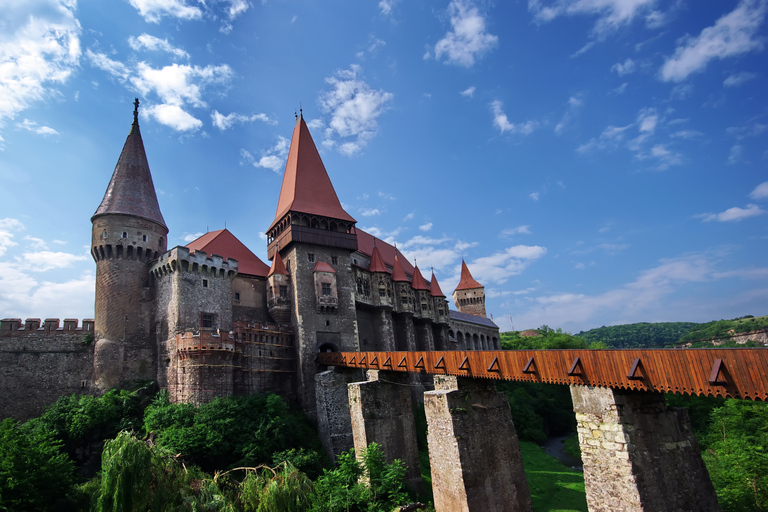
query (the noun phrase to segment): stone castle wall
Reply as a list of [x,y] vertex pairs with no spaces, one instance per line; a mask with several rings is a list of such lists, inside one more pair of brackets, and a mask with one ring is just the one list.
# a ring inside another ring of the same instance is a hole
[[62,395],[88,394],[93,370],[93,320],[83,320],[79,326],[77,320],[67,318],[61,327],[58,319],[47,319],[42,322],[38,319],[27,319],[26,323],[18,319],[3,319],[0,323],[0,397],[0,419],[8,417],[24,420],[38,416]]

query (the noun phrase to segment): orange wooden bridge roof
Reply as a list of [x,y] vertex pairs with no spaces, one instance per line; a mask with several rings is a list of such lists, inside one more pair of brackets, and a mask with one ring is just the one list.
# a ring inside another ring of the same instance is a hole
[[331,366],[451,375],[475,378],[536,382],[565,385],[585,385],[633,390],[716,396],[765,401],[768,397],[768,348],[725,348],[721,349],[649,349],[627,350],[533,350],[413,352],[347,352],[318,354],[318,363]]

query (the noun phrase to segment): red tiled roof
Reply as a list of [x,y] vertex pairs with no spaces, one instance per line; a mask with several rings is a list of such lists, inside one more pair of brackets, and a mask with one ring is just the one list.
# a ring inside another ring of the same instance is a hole
[[426,282],[417,266],[416,266],[414,270],[412,282],[412,288],[415,290],[429,290],[429,287]]
[[358,242],[358,252],[372,258],[373,254],[374,243],[379,252],[386,266],[394,269],[394,265],[395,255],[397,254],[403,269],[406,274],[412,275],[414,270],[412,266],[398,249],[387,243],[358,228],[355,228]]
[[394,257],[394,262],[392,276],[392,280],[395,282],[408,282],[410,281],[406,275],[401,262],[401,257],[400,259],[396,253]]
[[200,251],[210,254],[216,254],[222,256],[225,260],[231,258],[238,261],[238,273],[251,275],[261,277],[266,277],[270,268],[255,255],[239,240],[230,232],[226,229],[216,231],[209,232],[185,246],[194,251]]
[[107,214],[121,214],[137,216],[157,223],[163,226],[167,227],[161,214],[139,128],[137,116],[134,121],[121,153],[102,201],[91,220],[99,216]]
[[284,275],[288,275],[288,273],[281,256],[278,251],[275,251],[275,255],[273,259],[272,264],[266,277],[276,274]]
[[370,264],[368,270],[371,272],[384,272],[389,273],[386,267],[386,265],[377,246],[375,244],[371,254]]
[[436,278],[433,271],[432,273],[430,291],[431,296],[436,297],[445,297],[445,295],[442,291]]
[[313,271],[316,272],[325,272],[336,273],[335,269],[329,264],[326,262],[319,261],[316,264]]
[[462,260],[461,278],[459,283],[455,290],[457,291],[467,289],[483,288],[483,286],[473,278],[465,262]]
[[270,227],[270,231],[289,211],[293,211],[317,215],[348,221],[357,222],[342,207],[302,115],[297,121],[293,133],[274,221]]

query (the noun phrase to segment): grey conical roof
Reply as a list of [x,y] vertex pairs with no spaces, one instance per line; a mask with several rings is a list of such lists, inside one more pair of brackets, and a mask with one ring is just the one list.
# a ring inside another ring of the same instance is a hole
[[139,128],[137,113],[135,111],[133,124],[115,168],[103,199],[91,220],[102,215],[111,214],[120,214],[137,216],[157,223],[167,228],[160,210],[143,143]]

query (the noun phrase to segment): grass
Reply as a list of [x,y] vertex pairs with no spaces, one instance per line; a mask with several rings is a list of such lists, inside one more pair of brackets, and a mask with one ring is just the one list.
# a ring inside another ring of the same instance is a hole
[[533,443],[521,441],[520,445],[525,470],[530,490],[534,512],[570,512],[574,511],[587,512],[585,487],[582,473],[566,467],[553,457],[547,455],[541,447]]

